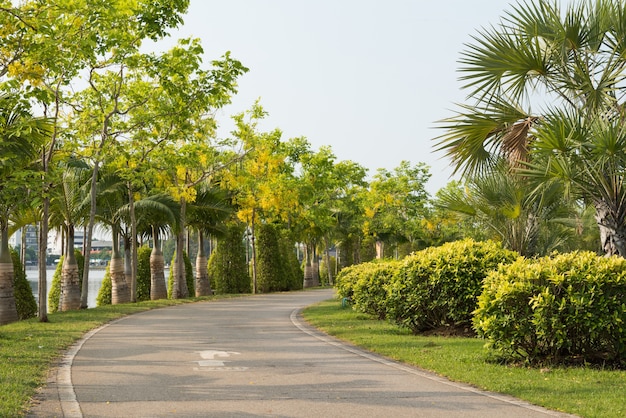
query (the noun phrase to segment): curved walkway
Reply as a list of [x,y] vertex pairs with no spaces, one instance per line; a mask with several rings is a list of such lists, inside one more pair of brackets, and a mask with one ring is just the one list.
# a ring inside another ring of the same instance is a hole
[[225,300],[188,304],[144,312],[123,318],[91,332],[69,350],[28,416],[33,417],[255,417],[332,417],[355,416],[380,417],[536,417],[565,416],[515,399],[451,382],[433,374],[380,357],[340,342],[313,329],[302,322],[298,314],[302,307],[332,297],[333,290],[311,291],[261,295]]

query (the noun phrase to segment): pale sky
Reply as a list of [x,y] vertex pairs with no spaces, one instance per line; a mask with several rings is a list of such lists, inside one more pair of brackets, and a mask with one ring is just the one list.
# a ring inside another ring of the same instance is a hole
[[239,91],[232,104],[219,113],[219,122],[226,136],[230,128],[230,116],[250,108],[257,97],[269,115],[262,130],[282,129],[284,139],[302,136],[307,138],[315,151],[322,145],[330,145],[338,160],[352,160],[368,168],[370,177],[379,168],[393,169],[403,160],[428,163],[432,177],[426,188],[433,194],[450,180],[449,162],[433,152],[433,138],[441,134],[435,122],[452,115],[455,103],[463,102],[465,97],[458,80],[458,60],[463,46],[479,28],[497,24],[505,9],[510,11],[509,0],[192,0],[183,28],[171,34],[175,38],[194,36],[201,39],[207,62],[218,58],[226,51],[251,70],[239,80]]

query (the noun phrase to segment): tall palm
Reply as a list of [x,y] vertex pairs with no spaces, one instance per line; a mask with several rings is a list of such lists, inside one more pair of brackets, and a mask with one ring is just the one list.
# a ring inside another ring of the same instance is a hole
[[21,100],[16,93],[6,92],[0,94],[0,325],[18,320],[13,287],[14,277],[13,264],[8,244],[9,234],[9,218],[13,212],[19,210],[19,206],[29,203],[24,200],[30,185],[34,187],[37,178],[36,161],[40,151],[49,135],[49,124],[47,120],[33,117],[27,102]]
[[437,139],[439,149],[445,151],[458,171],[467,174],[488,172],[502,156],[508,159],[512,172],[537,179],[544,185],[561,183],[570,196],[588,201],[595,206],[597,223],[601,233],[601,247],[606,254],[626,255],[626,189],[624,183],[624,168],[626,160],[622,147],[625,141],[622,127],[626,119],[624,110],[626,62],[623,58],[626,49],[626,3],[616,0],[580,1],[562,10],[557,2],[545,0],[518,2],[499,24],[480,31],[462,54],[461,71],[473,104],[461,106],[461,110],[442,125],[447,132]]
[[117,304],[130,302],[130,288],[126,278],[124,259],[120,250],[120,241],[122,237],[123,227],[123,211],[120,210],[127,202],[126,186],[124,181],[114,173],[106,172],[106,170],[101,170],[97,186],[97,206],[96,219],[111,228],[112,240],[112,250],[109,271],[111,277],[112,291],[112,304]]
[[50,223],[58,225],[63,229],[65,240],[64,244],[66,249],[61,272],[61,294],[59,302],[59,309],[63,311],[80,309],[81,301],[81,290],[78,264],[74,254],[75,234],[75,228],[85,217],[88,209],[85,203],[87,192],[87,185],[90,173],[89,167],[84,161],[70,160],[64,166],[61,179],[60,186],[56,189],[57,193],[53,194],[50,201],[51,209]]
[[178,204],[174,201],[170,195],[164,194],[160,194],[146,197],[136,202],[136,208],[138,216],[138,233],[150,236],[153,241],[152,251],[150,257],[150,269],[151,279],[150,294],[151,300],[155,300],[167,298],[167,289],[164,268],[164,258],[161,246],[161,237],[169,231],[174,229],[178,219],[180,209]]
[[198,234],[198,251],[196,257],[195,284],[195,296],[207,296],[212,294],[209,281],[208,272],[208,259],[205,247],[205,234],[222,235],[225,233],[223,222],[227,220],[233,210],[229,205],[223,192],[218,189],[204,185],[199,189],[193,204],[189,206],[189,211],[187,221],[188,226],[196,230]]

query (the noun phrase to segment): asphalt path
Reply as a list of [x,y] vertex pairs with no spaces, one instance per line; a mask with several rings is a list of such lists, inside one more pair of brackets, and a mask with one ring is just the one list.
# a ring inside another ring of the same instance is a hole
[[299,314],[300,308],[333,297],[333,290],[309,291],[260,295],[216,301],[187,304],[140,313],[123,318],[91,332],[68,351],[29,413],[29,417],[284,417],[493,417],[522,418],[564,416],[503,395],[483,392],[469,386],[454,383],[430,373],[377,356],[327,336],[305,324]]

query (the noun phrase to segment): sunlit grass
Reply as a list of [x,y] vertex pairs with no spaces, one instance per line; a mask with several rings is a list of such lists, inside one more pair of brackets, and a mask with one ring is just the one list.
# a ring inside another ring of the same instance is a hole
[[354,312],[351,308],[342,308],[340,300],[330,300],[303,310],[303,315],[309,323],[331,335],[387,357],[431,371],[456,381],[467,383],[486,390],[507,394],[541,406],[585,417],[626,417],[626,372],[579,367],[542,369],[501,365],[490,361],[489,354],[484,348],[484,341],[474,338],[416,336],[387,322],[375,320],[368,316]]

